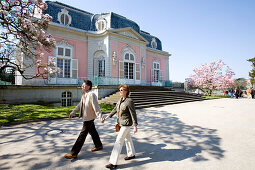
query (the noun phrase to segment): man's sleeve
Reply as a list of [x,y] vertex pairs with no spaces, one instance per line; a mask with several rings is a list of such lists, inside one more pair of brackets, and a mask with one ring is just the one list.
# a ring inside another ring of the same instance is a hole
[[92,106],[93,108],[98,118],[98,119],[102,120],[103,116],[102,118],[102,113],[100,109],[100,107],[98,103],[97,96],[93,93],[91,94],[91,98],[92,102],[91,100]]
[[81,102],[79,102],[79,103],[73,110],[70,114],[72,114],[74,117],[75,113],[76,113],[81,110],[80,109]]

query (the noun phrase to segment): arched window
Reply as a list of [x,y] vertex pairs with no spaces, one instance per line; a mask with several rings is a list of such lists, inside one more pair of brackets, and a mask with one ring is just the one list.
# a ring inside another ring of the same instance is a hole
[[133,54],[128,52],[126,54],[125,52],[124,59],[124,77],[127,79],[134,79],[134,68],[135,58]]
[[61,24],[69,26],[71,23],[72,18],[71,17],[66,9],[65,8],[60,10],[62,11],[58,13],[58,20]]
[[94,76],[101,77],[105,77],[105,68],[106,70],[105,63],[105,52],[101,50],[97,51],[94,55]]
[[125,56],[125,60],[135,61],[134,60],[134,55],[130,53],[126,53]]
[[61,103],[63,107],[64,105],[66,107],[67,106],[71,106],[72,104],[72,93],[68,91],[66,91],[62,93]]

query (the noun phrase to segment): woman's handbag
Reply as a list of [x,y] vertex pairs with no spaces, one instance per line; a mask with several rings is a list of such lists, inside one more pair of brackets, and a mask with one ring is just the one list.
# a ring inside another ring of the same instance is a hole
[[120,131],[119,120],[119,112],[118,110],[117,120],[117,124],[115,126],[115,131],[118,132]]
[[119,124],[116,124],[115,127],[115,131],[118,132],[120,131],[120,127]]

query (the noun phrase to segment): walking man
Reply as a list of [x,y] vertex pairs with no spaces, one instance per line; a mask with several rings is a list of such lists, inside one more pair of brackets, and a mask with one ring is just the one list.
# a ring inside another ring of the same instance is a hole
[[82,117],[83,121],[83,126],[79,136],[76,141],[71,150],[71,153],[65,154],[64,158],[70,159],[77,158],[78,155],[85,141],[86,137],[88,133],[91,135],[95,148],[91,149],[92,153],[94,151],[104,149],[97,131],[95,127],[94,120],[95,118],[99,118],[102,122],[103,120],[102,113],[98,104],[97,96],[91,91],[92,87],[92,82],[86,79],[82,85],[83,94],[80,102],[70,114],[68,118],[72,118],[75,114],[76,112],[80,111],[79,118]]

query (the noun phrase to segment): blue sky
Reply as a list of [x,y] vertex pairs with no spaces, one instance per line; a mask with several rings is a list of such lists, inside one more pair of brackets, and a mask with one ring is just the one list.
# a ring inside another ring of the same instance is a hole
[[114,12],[134,21],[139,25],[141,30],[148,32],[152,35],[157,37],[161,40],[163,49],[171,54],[170,59],[170,80],[175,81],[184,82],[187,77],[193,73],[193,69],[200,66],[202,64],[217,60],[221,58],[227,65],[231,67],[236,74],[233,78],[249,78],[248,73],[252,68],[247,59],[255,57],[255,0],[166,0],[162,1],[148,0],[92,0],[60,0],[58,1],[94,14],[98,14],[108,12]]

